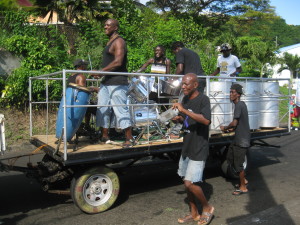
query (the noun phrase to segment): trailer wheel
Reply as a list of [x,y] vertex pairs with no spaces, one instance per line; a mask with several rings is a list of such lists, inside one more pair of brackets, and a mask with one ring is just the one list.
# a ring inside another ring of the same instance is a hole
[[108,209],[113,205],[117,198],[119,193],[119,180],[117,174],[112,170],[106,167],[96,167],[86,171],[80,176],[75,181],[71,182],[71,195],[76,206],[77,206],[84,212],[91,214],[102,212]]
[[[239,174],[235,172],[234,168],[230,165],[226,159],[226,157],[222,162],[221,168],[223,173],[225,177],[235,179],[239,179]],[[246,172],[249,166],[249,151],[247,151],[247,154],[245,156],[245,160],[243,165],[245,172]]]

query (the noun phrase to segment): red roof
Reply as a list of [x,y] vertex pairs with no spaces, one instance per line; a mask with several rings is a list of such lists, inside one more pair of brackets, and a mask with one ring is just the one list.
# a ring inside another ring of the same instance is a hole
[[26,0],[17,0],[18,5],[23,6],[32,6],[33,5],[30,1]]

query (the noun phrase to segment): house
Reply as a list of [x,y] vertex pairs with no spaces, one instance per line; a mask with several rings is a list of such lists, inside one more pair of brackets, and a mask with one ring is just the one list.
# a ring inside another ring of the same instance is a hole
[[[300,56],[300,43],[284,47],[279,49],[277,54],[280,58],[286,52],[293,55],[297,55]],[[290,78],[290,71],[288,70],[283,70],[283,71],[279,73],[277,72],[280,67],[280,64],[278,64],[273,66],[273,73],[272,78]],[[287,82],[289,81],[279,81],[280,86],[282,86],[289,83]],[[295,87],[296,79],[295,81],[294,79],[293,90]],[[300,77],[300,74],[299,75]]]

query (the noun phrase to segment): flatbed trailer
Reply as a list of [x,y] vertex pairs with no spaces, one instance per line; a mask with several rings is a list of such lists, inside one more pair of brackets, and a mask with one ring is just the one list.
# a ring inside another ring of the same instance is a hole
[[[90,135],[76,135],[76,139],[69,143],[64,137],[59,142],[54,134],[32,134],[31,128],[31,138],[30,142],[37,148],[33,153],[9,158],[1,159],[0,164],[0,171],[7,171],[12,170],[24,172],[30,177],[37,179],[42,185],[43,190],[50,192],[63,193],[70,193],[74,202],[83,212],[91,214],[102,212],[110,208],[114,203],[118,197],[120,185],[117,171],[118,171],[133,165],[143,158],[160,157],[166,160],[172,160],[176,162],[179,158],[183,142],[183,138],[177,139],[171,139],[166,135],[162,134],[159,138],[151,139],[148,131],[148,138],[139,139],[133,147],[123,148],[121,142],[113,141],[107,144],[93,142]],[[227,149],[234,137],[234,133],[222,133],[211,129],[209,142],[210,150],[210,157],[214,160],[221,160],[222,170],[225,176],[234,177],[238,177],[228,165],[226,159],[226,155]],[[278,137],[290,134],[290,125],[286,128],[278,127],[251,130],[251,141],[267,139],[273,137]],[[15,161],[21,157],[27,157],[33,155],[38,152],[43,152],[42,160],[35,165],[28,163],[26,167],[15,166]],[[66,72],[75,72],[74,71],[62,71],[63,77],[62,79],[65,93]],[[248,160],[246,155],[244,166],[246,170],[248,165]],[[47,81],[49,76],[43,76],[39,77]],[[208,83],[212,77],[205,77]],[[146,129],[154,124],[148,123]],[[154,129],[161,129],[154,125]],[[35,102],[30,99],[31,104]],[[46,99],[46,103],[50,102]]]

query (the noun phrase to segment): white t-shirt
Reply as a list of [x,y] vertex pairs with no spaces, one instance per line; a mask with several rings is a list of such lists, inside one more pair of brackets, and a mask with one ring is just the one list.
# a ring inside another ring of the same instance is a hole
[[[230,74],[234,73],[236,70],[236,68],[241,66],[241,65],[238,58],[234,55],[231,55],[227,57],[226,58],[222,55],[218,57],[217,62],[217,67],[220,68],[220,77],[230,77]],[[235,79],[223,79],[221,80],[228,81],[235,81]]]

